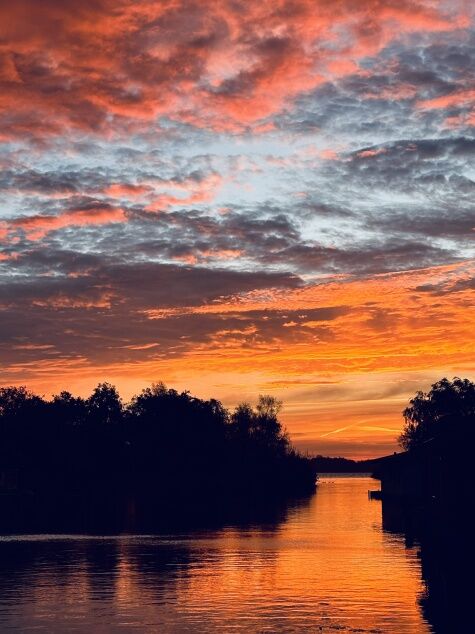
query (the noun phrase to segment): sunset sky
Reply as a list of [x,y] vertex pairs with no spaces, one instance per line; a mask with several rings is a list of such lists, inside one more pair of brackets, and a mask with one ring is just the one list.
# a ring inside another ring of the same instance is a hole
[[115,383],[125,399],[156,380],[203,397],[217,397],[228,407],[268,392],[284,400],[282,418],[298,448],[325,454],[365,457],[394,452],[402,423],[401,412],[409,397],[443,376],[475,378],[475,4],[470,0],[196,0],[0,0],[0,385],[21,384],[47,396],[65,389],[86,396],[100,380]]

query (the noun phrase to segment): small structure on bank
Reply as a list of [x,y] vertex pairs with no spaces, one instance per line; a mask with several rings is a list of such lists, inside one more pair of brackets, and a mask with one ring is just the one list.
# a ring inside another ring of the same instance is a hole
[[474,496],[473,485],[474,479],[471,455],[473,444],[473,430],[468,430],[463,443],[448,430],[410,450],[381,458],[375,461],[374,477],[381,481],[381,499],[387,501],[425,506],[431,504],[447,508],[460,502],[465,503]]

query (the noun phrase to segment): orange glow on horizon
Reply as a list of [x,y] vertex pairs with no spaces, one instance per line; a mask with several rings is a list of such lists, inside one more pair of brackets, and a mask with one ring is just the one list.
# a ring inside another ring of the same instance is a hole
[[[200,396],[221,398],[230,407],[244,399],[253,401],[259,393],[273,393],[284,400],[283,420],[298,447],[321,453],[329,452],[362,457],[370,457],[392,450],[402,423],[401,412],[410,397],[419,389],[424,389],[443,375],[474,376],[473,351],[474,291],[462,286],[473,270],[473,263],[466,263],[396,274],[386,274],[365,280],[340,279],[286,292],[274,291],[259,297],[252,293],[194,309],[186,308],[182,312],[211,313],[225,316],[234,313],[243,319],[242,329],[217,332],[204,344],[193,344],[176,356],[160,358],[160,341],[128,347],[141,358],[124,364],[90,363],[84,359],[39,360],[33,364],[13,365],[6,369],[7,380],[13,383],[20,381],[43,393],[56,392],[66,387],[85,396],[99,379],[115,382],[126,399],[151,382],[163,380],[171,387],[190,390]],[[255,310],[269,312],[300,311],[295,324],[281,328],[272,341],[259,341],[251,324]],[[330,303],[343,309],[331,319],[308,320],[304,311],[328,307]],[[175,319],[181,310],[176,308],[171,315],[161,314],[161,319]]]

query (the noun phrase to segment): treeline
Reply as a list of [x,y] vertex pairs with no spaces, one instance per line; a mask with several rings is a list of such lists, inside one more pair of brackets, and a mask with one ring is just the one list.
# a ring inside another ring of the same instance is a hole
[[371,473],[374,469],[374,460],[354,460],[341,457],[331,457],[320,455],[318,455],[311,459],[318,474],[319,473]]
[[249,495],[279,495],[308,492],[315,487],[315,471],[313,463],[294,450],[278,417],[281,403],[269,396],[260,396],[256,408],[244,402],[230,413],[218,400],[203,400],[166,387],[162,382],[145,389],[125,405],[114,386],[102,382],[86,400],[63,391],[48,401],[22,387],[0,388],[0,472],[18,474],[18,489],[45,497],[84,496],[104,499],[113,495],[144,500],[184,497],[202,497]]

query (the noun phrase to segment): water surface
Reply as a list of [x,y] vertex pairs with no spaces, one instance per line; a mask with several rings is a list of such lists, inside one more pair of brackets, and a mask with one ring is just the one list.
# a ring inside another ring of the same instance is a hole
[[370,478],[334,477],[321,478],[317,493],[310,499],[292,507],[277,521],[259,525],[227,526],[216,529],[157,535],[85,536],[0,536],[0,632],[88,633],[171,632],[183,633],[234,632],[320,632],[423,633],[432,631],[422,616],[419,600],[424,590],[416,548],[406,548],[403,536],[382,531],[381,503],[368,500],[367,491],[376,485]]

